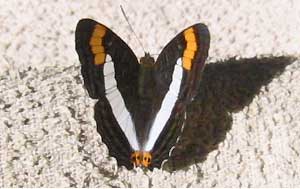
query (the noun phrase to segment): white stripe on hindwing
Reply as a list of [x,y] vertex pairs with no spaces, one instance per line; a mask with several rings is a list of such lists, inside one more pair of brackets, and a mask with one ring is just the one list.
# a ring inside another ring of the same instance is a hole
[[117,83],[115,77],[115,71],[113,61],[112,63],[111,58],[107,53],[106,57],[107,55],[104,65],[103,71],[104,77],[104,81],[106,97],[108,100],[112,109],[114,117],[115,117],[118,123],[128,140],[131,146],[134,150],[138,150],[139,148],[136,135],[135,127],[133,123],[132,118],[125,105],[124,101],[120,92],[117,87]]
[[178,98],[179,93],[180,91],[180,87],[183,75],[182,60],[183,59],[179,58],[175,66],[172,77],[172,81],[170,85],[169,89],[162,102],[162,103],[161,107],[156,116],[150,131],[149,135],[148,140],[143,148],[143,150],[147,151],[151,151],[153,147],[168,120],[171,115],[174,106]]

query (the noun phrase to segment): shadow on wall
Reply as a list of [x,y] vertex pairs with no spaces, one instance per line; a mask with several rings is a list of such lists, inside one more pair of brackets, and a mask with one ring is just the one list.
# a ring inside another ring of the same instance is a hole
[[260,92],[260,88],[268,84],[275,77],[279,75],[284,71],[285,67],[293,62],[295,58],[287,56],[282,56],[278,57],[270,57],[243,59],[237,60],[234,58],[224,61],[206,65],[201,84],[199,93],[193,102],[188,108],[187,113],[188,118],[182,135],[167,163],[164,165],[164,169],[171,171],[182,169],[192,164],[204,161],[209,153],[217,148],[219,143],[224,140],[227,132],[231,129],[232,123],[232,117],[231,113],[240,111],[246,106],[250,104],[255,96]]

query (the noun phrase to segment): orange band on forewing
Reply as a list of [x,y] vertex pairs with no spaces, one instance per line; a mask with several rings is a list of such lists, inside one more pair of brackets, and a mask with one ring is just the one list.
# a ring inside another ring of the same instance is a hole
[[102,38],[95,37],[91,37],[89,44],[90,46],[94,46],[95,45],[96,46],[100,44],[101,46],[102,42]]
[[103,45],[103,38],[105,35],[107,29],[102,25],[99,24],[95,25],[95,26],[89,42],[90,47],[92,52],[94,56],[94,64],[99,65],[104,63],[105,62],[106,52],[105,54],[105,49]]
[[95,26],[92,36],[95,37],[101,37],[101,38],[105,35],[106,31],[106,28],[104,26],[100,25],[95,25]]
[[104,47],[102,46],[92,46],[91,49],[93,53],[93,54],[104,53]]
[[99,53],[95,55],[94,60],[94,64],[99,65],[99,64],[103,64],[105,60],[105,53]]
[[196,40],[196,38],[193,30],[191,31],[192,30],[188,30],[184,33],[185,35],[185,37],[186,41],[193,42],[197,41]]
[[186,48],[186,49],[196,51],[197,49],[197,43],[196,42],[192,42],[188,41]]
[[187,48],[184,52],[183,56],[187,58],[193,59],[195,54],[195,51],[188,49]]
[[186,47],[183,54],[183,66],[186,70],[190,70],[192,66],[192,61],[195,57],[196,52],[198,49],[194,28],[190,28],[184,31],[184,37],[186,41]]
[[184,33],[185,35],[191,33],[195,32],[194,31],[192,27],[189,28],[184,31]]
[[186,57],[183,57],[183,66],[186,70],[190,70],[192,65],[191,59]]

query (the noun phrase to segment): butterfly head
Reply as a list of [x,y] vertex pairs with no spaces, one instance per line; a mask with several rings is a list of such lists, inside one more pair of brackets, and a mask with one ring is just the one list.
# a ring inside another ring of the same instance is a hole
[[155,60],[154,59],[149,53],[145,53],[145,56],[140,58],[140,64],[147,67],[151,67],[155,64]]
[[136,151],[132,153],[131,158],[132,163],[137,167],[146,167],[146,168],[150,166],[151,165],[152,157],[151,153],[149,152]]

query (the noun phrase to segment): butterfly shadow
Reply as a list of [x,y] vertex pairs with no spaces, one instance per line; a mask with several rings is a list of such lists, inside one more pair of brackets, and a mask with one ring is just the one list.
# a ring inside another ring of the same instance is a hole
[[255,96],[260,92],[260,88],[270,83],[273,78],[279,75],[284,71],[285,67],[293,62],[295,58],[288,56],[281,56],[279,57],[270,57],[242,59],[231,58],[227,60],[213,63],[206,65],[203,75],[199,92],[194,101],[187,107],[187,121],[181,137],[170,157],[164,166],[165,170],[173,171],[183,169],[190,165],[204,161],[209,153],[217,148],[219,143],[225,139],[227,132],[232,128],[232,113],[241,111],[244,107],[249,105]]

